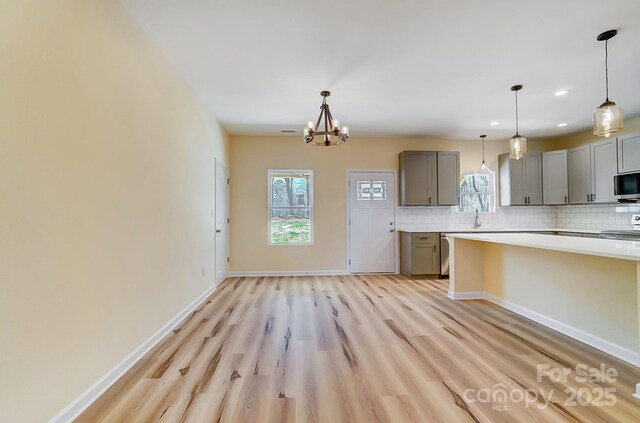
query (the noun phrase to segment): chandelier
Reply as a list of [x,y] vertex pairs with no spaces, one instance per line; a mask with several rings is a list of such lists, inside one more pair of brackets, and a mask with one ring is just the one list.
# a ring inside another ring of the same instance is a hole
[[333,118],[326,100],[330,93],[329,91],[322,91],[321,95],[323,99],[320,109],[320,114],[314,126],[313,121],[309,121],[303,131],[304,137],[304,141],[308,144],[320,146],[329,146],[341,144],[347,141],[349,137],[349,128],[345,126],[340,127],[340,121]]

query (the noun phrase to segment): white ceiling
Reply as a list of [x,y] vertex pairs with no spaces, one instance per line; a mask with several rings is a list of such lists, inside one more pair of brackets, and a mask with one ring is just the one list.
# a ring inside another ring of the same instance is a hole
[[[280,134],[280,130],[295,129],[298,135],[307,121],[317,119],[323,88],[333,91],[329,101],[333,115],[351,127],[351,135],[433,136],[474,140],[482,133],[490,134],[488,139],[507,138],[514,133],[514,97],[509,87],[519,82],[525,86],[519,95],[521,133],[529,139],[552,136],[590,128],[593,109],[604,100],[604,44],[595,40],[600,32],[614,28],[620,32],[609,44],[610,98],[624,108],[626,118],[640,115],[640,0],[488,0],[315,0],[121,0],[127,9],[208,105],[225,128],[233,134]],[[571,90],[565,97],[552,96],[559,88]],[[502,124],[491,128],[488,122],[499,120]],[[558,122],[569,122],[566,128],[555,127]]]

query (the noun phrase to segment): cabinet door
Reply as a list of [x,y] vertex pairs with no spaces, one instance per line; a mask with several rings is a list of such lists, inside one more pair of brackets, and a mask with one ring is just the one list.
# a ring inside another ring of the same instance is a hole
[[510,205],[525,205],[525,172],[524,174],[525,163],[524,159],[517,160],[509,158],[508,161],[509,168],[511,200]]
[[437,156],[437,152],[427,152],[427,200],[426,205],[437,205],[438,193],[438,177]]
[[524,182],[525,190],[526,204],[537,205],[542,205],[542,157],[541,153],[528,153],[524,159]]
[[411,274],[439,274],[439,263],[436,244],[430,244],[426,243],[424,244],[413,244],[411,250]]
[[591,172],[592,202],[599,203],[617,203],[614,193],[614,177],[617,172],[617,149],[615,140],[611,139],[591,144]]
[[591,147],[587,145],[568,150],[569,192],[569,204],[584,204],[589,202],[591,191]]
[[403,152],[400,156],[400,206],[421,205],[427,205],[428,197],[427,189],[428,185],[428,156],[426,152]]
[[543,162],[542,166],[543,174],[543,204],[548,205],[554,205],[567,204],[568,200],[568,180],[567,157],[567,150],[551,151],[543,153]]
[[636,133],[636,134],[629,135],[617,138],[618,158],[618,173],[636,172],[640,171],[640,134]]
[[438,197],[438,205],[455,205],[459,204],[460,175],[459,152],[437,152],[437,175]]

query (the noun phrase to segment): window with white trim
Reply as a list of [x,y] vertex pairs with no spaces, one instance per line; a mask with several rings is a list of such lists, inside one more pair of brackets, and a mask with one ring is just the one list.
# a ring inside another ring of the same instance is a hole
[[460,179],[460,203],[457,208],[457,212],[473,212],[490,213],[495,212],[495,172],[482,170],[482,171],[462,173]]
[[275,170],[268,170],[269,186],[269,245],[311,245],[313,241],[313,170]]

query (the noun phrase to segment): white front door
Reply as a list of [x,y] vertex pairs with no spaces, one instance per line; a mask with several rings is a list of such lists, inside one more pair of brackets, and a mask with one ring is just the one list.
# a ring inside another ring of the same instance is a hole
[[386,172],[369,172],[349,171],[349,269],[351,273],[391,273],[395,271],[395,173],[390,171]]
[[228,230],[229,226],[228,213],[228,169],[216,161],[215,190],[215,281],[216,285],[220,283],[227,277],[229,268],[228,259],[228,243],[229,237]]

